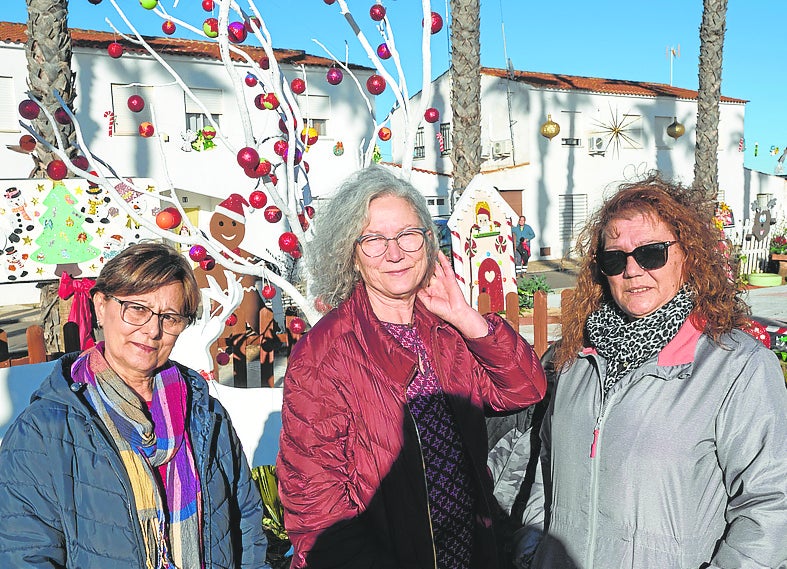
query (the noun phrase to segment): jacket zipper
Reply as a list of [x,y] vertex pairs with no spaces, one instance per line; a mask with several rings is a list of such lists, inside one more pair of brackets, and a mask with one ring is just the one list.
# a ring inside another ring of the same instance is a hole
[[430,536],[430,540],[432,545],[434,568],[437,569],[436,548],[431,513],[431,509],[429,501],[429,492],[428,481],[426,475],[426,468],[422,448],[420,433],[417,423],[412,414],[407,396],[407,387],[413,380],[419,368],[419,363],[413,369],[404,391],[404,400],[413,419],[413,423],[418,440],[419,448],[419,454],[421,459],[423,474],[424,486],[426,494],[427,515],[429,524]]

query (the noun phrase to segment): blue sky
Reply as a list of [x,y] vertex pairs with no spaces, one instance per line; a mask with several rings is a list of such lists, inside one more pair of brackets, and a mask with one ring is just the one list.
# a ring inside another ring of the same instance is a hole
[[[528,0],[481,0],[482,65],[505,68],[505,53],[516,69],[610,78],[670,83],[670,60],[666,55],[668,47],[680,48],[680,57],[672,59],[672,84],[696,90],[702,0],[662,0],[658,2],[633,2],[626,0],[535,2]],[[772,174],[779,155],[771,155],[771,147],[787,147],[787,76],[784,72],[783,56],[787,3],[783,0],[761,0],[745,2],[732,0],[728,7],[721,90],[724,95],[748,100],[745,121],[745,166]],[[351,62],[369,63],[335,4],[330,6],[319,0],[257,0],[259,7],[276,47],[302,49],[318,55],[325,55],[313,39],[318,39],[337,54],[345,54],[345,41]],[[406,71],[411,94],[420,88],[420,37],[421,3],[417,0],[384,0]],[[85,0],[69,0],[69,26],[81,28],[111,30],[104,18],[108,16],[125,32],[123,24],[107,0],[96,6]],[[138,6],[137,0],[118,0],[143,33],[161,35],[159,18]],[[173,11],[174,0],[161,0],[162,5],[180,18],[197,24],[206,17],[199,0],[181,0]],[[349,6],[374,47],[380,41],[367,13],[374,0],[348,0]],[[448,66],[447,26],[433,38],[433,77],[443,72]],[[4,0],[1,19],[22,22],[27,20],[25,0]],[[433,0],[432,9],[446,16],[447,0]],[[381,98],[378,109],[389,104]],[[753,155],[758,142],[758,157]]]

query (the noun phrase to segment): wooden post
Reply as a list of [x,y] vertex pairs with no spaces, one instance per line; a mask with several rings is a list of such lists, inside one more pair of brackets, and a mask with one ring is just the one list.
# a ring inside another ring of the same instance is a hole
[[42,327],[38,325],[33,325],[27,328],[26,333],[28,348],[28,353],[29,363],[42,363],[47,361],[47,357],[46,348],[44,340],[44,332]]
[[510,292],[506,295],[505,304],[506,309],[505,313],[505,317],[513,327],[515,331],[519,331],[519,297],[517,292]]
[[546,351],[548,346],[547,335],[548,316],[547,305],[547,293],[542,290],[537,290],[534,294],[533,325],[534,329],[534,349],[539,359]]
[[488,293],[479,293],[478,298],[478,312],[483,315],[491,312],[491,301],[490,297]]

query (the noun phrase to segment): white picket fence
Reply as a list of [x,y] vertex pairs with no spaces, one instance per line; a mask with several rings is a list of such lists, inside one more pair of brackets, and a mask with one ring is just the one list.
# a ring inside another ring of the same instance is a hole
[[725,234],[732,244],[740,248],[741,261],[739,271],[740,275],[747,275],[752,273],[765,272],[770,256],[769,248],[770,248],[771,235],[770,231],[762,240],[758,240],[752,235],[751,230],[753,223],[753,219],[748,219],[744,221],[742,226],[738,225],[725,229]]

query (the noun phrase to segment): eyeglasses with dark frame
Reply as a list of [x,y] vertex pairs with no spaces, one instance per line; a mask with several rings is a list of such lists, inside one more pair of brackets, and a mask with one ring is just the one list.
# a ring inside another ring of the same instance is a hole
[[632,256],[640,267],[645,270],[654,270],[662,268],[667,263],[669,247],[678,241],[666,241],[643,245],[636,248],[629,252],[617,250],[601,250],[596,255],[596,259],[599,268],[602,273],[607,276],[615,276],[621,274],[625,269],[628,257]]
[[365,255],[372,258],[380,257],[386,252],[390,241],[395,241],[400,249],[405,252],[411,253],[419,251],[424,245],[425,241],[425,237],[429,230],[422,228],[408,228],[398,233],[395,237],[389,238],[379,234],[369,234],[361,236],[355,240]]
[[120,316],[123,321],[134,326],[141,326],[146,324],[154,315],[158,317],[161,328],[164,332],[170,335],[177,336],[187,327],[190,322],[190,318],[181,314],[171,313],[158,313],[143,305],[133,301],[127,301],[121,300],[112,295],[106,294],[105,296],[119,303],[121,307],[120,312]]

